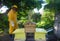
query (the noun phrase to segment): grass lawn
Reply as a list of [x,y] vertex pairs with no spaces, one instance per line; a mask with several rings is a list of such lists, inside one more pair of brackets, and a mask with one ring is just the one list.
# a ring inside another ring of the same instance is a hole
[[[17,30],[14,32],[12,33],[15,33],[15,39],[26,39],[24,29],[21,29]],[[45,39],[45,33],[39,32],[35,32],[35,39]]]

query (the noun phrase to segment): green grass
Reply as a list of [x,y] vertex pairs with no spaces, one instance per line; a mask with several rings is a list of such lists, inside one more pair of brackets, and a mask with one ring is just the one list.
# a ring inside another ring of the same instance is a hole
[[[15,34],[15,39],[26,39],[25,34],[25,33],[24,29],[18,29],[20,30],[13,32],[17,34]],[[35,33],[35,39],[45,39],[45,34],[44,33],[36,32]]]

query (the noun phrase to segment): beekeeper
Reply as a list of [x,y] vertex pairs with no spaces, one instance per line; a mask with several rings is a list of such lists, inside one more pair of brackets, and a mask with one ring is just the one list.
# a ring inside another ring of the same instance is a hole
[[17,29],[18,28],[17,19],[17,6],[15,5],[13,5],[8,13],[8,17],[9,25],[9,34],[11,38],[15,38],[14,37],[13,31]]

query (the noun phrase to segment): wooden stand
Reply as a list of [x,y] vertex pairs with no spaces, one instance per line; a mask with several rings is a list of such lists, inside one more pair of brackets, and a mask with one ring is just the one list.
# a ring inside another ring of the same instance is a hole
[[34,33],[26,33],[26,41],[35,41],[34,37]]

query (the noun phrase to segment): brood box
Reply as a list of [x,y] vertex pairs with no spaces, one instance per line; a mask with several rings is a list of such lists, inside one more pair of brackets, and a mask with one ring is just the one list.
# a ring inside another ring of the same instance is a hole
[[25,22],[24,29],[25,27],[25,32],[30,33],[36,32],[35,31],[36,24],[33,22],[27,22],[26,24]]

